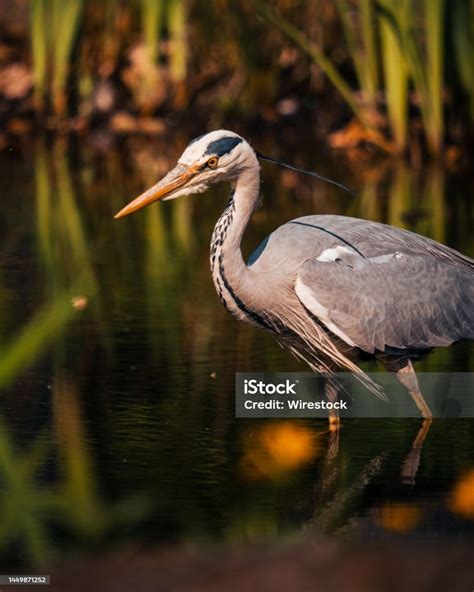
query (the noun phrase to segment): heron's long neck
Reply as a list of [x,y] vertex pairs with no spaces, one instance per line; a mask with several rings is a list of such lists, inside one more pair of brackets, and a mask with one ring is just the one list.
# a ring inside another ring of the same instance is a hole
[[238,178],[235,184],[233,193],[224,211],[215,226],[211,243],[211,269],[215,286],[220,298],[228,309],[236,313],[242,312],[242,308],[239,304],[239,294],[249,282],[251,273],[243,259],[241,249],[241,240],[259,196],[259,174],[258,163],[256,166],[245,170]]

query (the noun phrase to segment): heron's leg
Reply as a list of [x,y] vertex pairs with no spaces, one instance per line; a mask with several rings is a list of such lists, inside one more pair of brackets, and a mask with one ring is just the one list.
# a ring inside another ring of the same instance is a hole
[[428,419],[433,418],[432,413],[421,392],[416,375],[410,360],[408,360],[406,365],[398,370],[396,373],[396,377],[401,384],[405,387],[413,399],[419,410],[423,418]]
[[[339,446],[339,441],[340,419],[338,410],[332,409],[328,410],[329,424],[329,440],[327,460],[329,461],[334,459],[337,455]],[[325,386],[325,390],[328,401],[335,402],[337,399],[338,390],[337,386],[331,383],[327,382]]]
[[423,443],[427,435],[433,419],[424,419],[412,445],[410,452],[407,455],[402,465],[401,472],[401,476],[403,481],[408,484],[414,484],[420,461]]
[[394,374],[397,379],[406,389],[416,404],[423,418],[430,419],[433,417],[432,413],[421,392],[413,366],[409,358],[395,362],[395,361],[382,360],[382,362],[389,371]]
[[410,359],[381,359],[382,362],[389,372],[394,373],[396,378],[406,389],[413,399],[424,419],[422,424],[416,436],[411,448],[402,465],[401,472],[402,479],[405,483],[414,484],[420,461],[422,448],[423,443],[427,435],[432,422],[432,413],[423,396],[420,390],[417,378]]

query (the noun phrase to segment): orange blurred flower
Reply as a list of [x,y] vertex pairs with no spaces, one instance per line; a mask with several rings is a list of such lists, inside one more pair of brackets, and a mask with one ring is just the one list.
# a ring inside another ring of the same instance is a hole
[[417,506],[405,503],[390,503],[378,509],[380,510],[376,520],[383,529],[399,533],[405,533],[414,530],[418,525],[422,517],[421,509]]
[[245,444],[245,451],[241,461],[241,467],[246,477],[255,479],[262,478],[276,479],[285,475],[314,459],[318,454],[321,448],[320,441],[320,434],[316,434],[311,430],[294,422],[289,423],[273,423],[262,426],[256,433],[248,437]]
[[474,469],[470,469],[459,480],[453,490],[449,506],[451,511],[466,518],[474,519]]

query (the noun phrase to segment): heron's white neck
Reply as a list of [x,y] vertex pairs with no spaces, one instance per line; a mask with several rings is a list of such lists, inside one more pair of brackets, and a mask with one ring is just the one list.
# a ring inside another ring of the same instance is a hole
[[260,178],[258,161],[255,157],[255,163],[250,167],[244,169],[234,183],[234,192],[226,208],[217,222],[212,236],[211,247],[211,270],[216,289],[221,299],[228,309],[235,313],[235,296],[243,290],[250,280],[251,272],[243,260],[241,249],[241,243],[242,237],[257,203],[259,195]]

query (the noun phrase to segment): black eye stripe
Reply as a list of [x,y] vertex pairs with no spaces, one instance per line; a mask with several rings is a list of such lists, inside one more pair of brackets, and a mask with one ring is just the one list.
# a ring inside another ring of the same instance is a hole
[[211,154],[220,157],[230,152],[239,144],[243,141],[242,138],[233,136],[227,136],[211,142],[208,146],[205,153],[206,155]]

